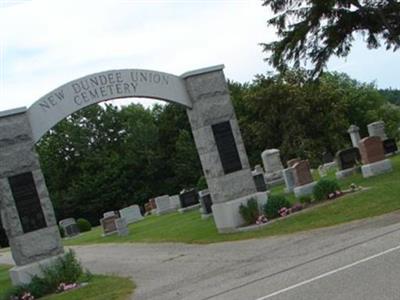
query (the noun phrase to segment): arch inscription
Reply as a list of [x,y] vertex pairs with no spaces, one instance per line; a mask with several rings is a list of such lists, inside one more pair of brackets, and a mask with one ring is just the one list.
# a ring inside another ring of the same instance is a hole
[[100,102],[119,98],[138,97],[152,98],[177,103],[189,108],[192,107],[191,101],[188,95],[182,78],[171,74],[151,70],[131,69],[125,69],[123,70],[113,70],[92,74],[72,81],[63,85],[47,94],[35,102],[28,110],[28,114],[32,129],[34,142],[36,142],[49,130],[59,122],[70,115],[89,105]]

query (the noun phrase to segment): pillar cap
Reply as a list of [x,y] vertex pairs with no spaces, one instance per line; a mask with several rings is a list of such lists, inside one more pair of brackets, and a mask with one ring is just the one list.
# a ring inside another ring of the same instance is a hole
[[357,132],[359,131],[359,127],[355,125],[351,125],[348,130],[348,133]]
[[186,72],[180,76],[183,79],[194,76],[212,72],[216,71],[220,71],[224,69],[226,67],[222,64],[218,65],[195,70]]

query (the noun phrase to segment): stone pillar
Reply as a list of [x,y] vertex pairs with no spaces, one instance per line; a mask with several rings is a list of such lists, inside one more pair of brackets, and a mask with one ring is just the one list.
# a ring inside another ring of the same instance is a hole
[[361,138],[360,139],[359,129],[360,128],[355,125],[351,125],[348,130],[348,132],[350,136],[352,143],[353,147],[357,147],[358,149],[358,144]]
[[385,125],[383,121],[377,121],[367,125],[369,136],[378,136],[383,141],[387,139],[387,137],[385,131]]
[[35,144],[32,138],[32,131],[26,113],[26,109],[23,108],[0,112],[0,210],[4,228],[8,237],[13,258],[17,266],[10,270],[10,274],[13,284],[21,284],[30,282],[31,276],[40,273],[39,263],[45,265],[64,252],[56,220],[43,175],[40,168],[39,160],[34,148]]
[[245,202],[252,197],[258,197],[259,201],[266,201],[266,193],[257,193],[246,152],[225,79],[222,66],[218,66],[187,73],[182,76],[186,83],[186,87],[192,102],[192,108],[187,111],[197,149],[213,203],[212,209],[217,227],[220,232],[228,232],[243,224],[239,211],[240,204]]

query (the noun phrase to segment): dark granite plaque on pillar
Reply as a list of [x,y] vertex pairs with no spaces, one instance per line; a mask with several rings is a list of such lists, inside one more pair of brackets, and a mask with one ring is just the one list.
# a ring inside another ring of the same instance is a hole
[[242,169],[242,165],[240,159],[236,144],[233,134],[230,122],[227,121],[213,125],[212,124],[212,128],[218,151],[224,172],[226,174],[234,172]]
[[34,181],[32,173],[29,172],[18,175],[10,177],[8,179],[21,223],[24,233],[30,232],[47,227],[46,223],[41,205]]

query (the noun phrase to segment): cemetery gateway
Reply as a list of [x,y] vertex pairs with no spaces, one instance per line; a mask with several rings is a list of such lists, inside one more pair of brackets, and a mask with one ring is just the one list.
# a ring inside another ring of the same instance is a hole
[[154,71],[130,69],[108,71],[90,75],[70,82],[52,91],[38,100],[30,108],[21,108],[0,112],[0,205],[1,219],[9,241],[11,250],[16,266],[9,271],[14,284],[28,283],[33,275],[40,273],[40,266],[51,262],[64,252],[57,223],[34,145],[48,131],[63,119],[87,106],[107,100],[130,97],[153,98],[182,105],[187,108],[187,113],[202,166],[213,202],[212,208],[215,222],[219,232],[228,232],[243,224],[238,207],[250,198],[256,198],[260,205],[266,201],[266,192],[257,192],[234,110],[232,105],[223,71],[223,66],[219,65],[186,73],[180,76]]

